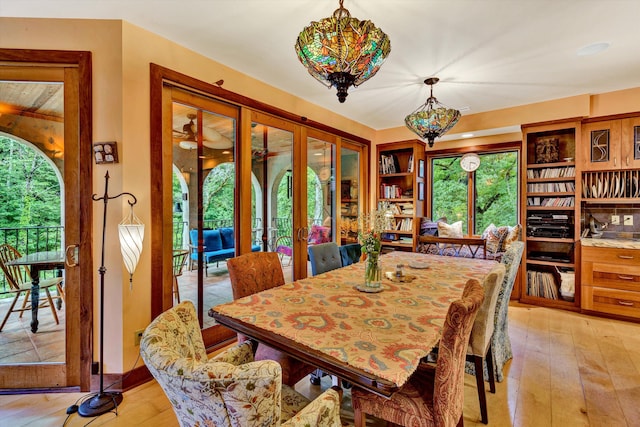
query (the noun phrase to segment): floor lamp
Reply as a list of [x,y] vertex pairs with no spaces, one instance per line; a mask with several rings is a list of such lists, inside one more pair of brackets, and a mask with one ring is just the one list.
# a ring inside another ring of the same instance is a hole
[[108,201],[124,196],[129,196],[128,203],[131,209],[129,216],[119,224],[119,234],[123,259],[130,276],[130,287],[132,282],[132,275],[140,256],[144,234],[144,226],[133,213],[133,207],[138,201],[133,194],[125,192],[112,196],[108,196],[108,184],[109,176],[108,171],[105,175],[105,184],[103,197],[99,197],[95,194],[91,195],[94,201],[103,201],[103,223],[102,230],[101,265],[98,271],[100,275],[100,323],[99,338],[100,342],[99,359],[99,367],[100,389],[96,395],[82,403],[78,409],[78,415],[85,417],[94,417],[116,409],[123,399],[122,392],[104,391],[103,353],[104,343],[104,277],[106,270],[104,263],[107,207]]

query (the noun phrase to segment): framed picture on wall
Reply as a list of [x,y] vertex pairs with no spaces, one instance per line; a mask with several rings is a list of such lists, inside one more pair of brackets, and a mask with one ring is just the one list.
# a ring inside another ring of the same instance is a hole
[[94,143],[93,145],[94,159],[96,164],[111,163],[118,163],[117,145],[116,142],[102,142],[100,143]]
[[420,159],[419,161],[418,168],[418,177],[423,178],[424,178],[424,160]]
[[418,183],[418,200],[424,201],[424,184],[425,183],[422,182]]

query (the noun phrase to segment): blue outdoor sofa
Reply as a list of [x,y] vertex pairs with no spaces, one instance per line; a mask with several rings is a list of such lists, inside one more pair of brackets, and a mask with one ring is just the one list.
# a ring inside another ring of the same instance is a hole
[[[203,243],[204,247],[203,258],[205,265],[215,262],[224,261],[227,259],[235,257],[235,244],[234,229],[231,227],[223,227],[216,229],[207,229],[203,230]],[[189,234],[190,236],[190,247],[191,251],[190,256],[190,270],[194,264],[197,265],[198,259],[198,230],[192,229]],[[261,251],[261,245],[252,245],[252,251]]]

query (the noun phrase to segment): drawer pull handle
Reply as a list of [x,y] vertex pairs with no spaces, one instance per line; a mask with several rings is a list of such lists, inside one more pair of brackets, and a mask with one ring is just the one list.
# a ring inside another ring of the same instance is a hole
[[633,307],[634,305],[635,304],[631,301],[618,301],[619,304],[625,306]]
[[618,278],[622,280],[633,280],[634,277],[632,276],[626,276],[618,275]]
[[633,256],[623,255],[619,255],[617,256],[621,259],[631,259],[635,258]]

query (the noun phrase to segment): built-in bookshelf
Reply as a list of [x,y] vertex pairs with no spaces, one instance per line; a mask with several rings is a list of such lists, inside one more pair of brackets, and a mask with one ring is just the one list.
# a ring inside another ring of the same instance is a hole
[[[580,198],[580,174],[576,159],[576,151],[581,133],[579,121],[558,122],[558,123],[523,126],[523,179],[525,186],[523,193],[523,216],[525,223],[525,252],[523,256],[521,302],[575,310],[579,309],[579,289],[568,293],[562,284],[563,277],[575,275],[579,261],[579,220]],[[579,279],[575,280],[575,286],[579,288]]]
[[415,251],[421,218],[423,214],[424,196],[424,158],[425,144],[418,140],[381,144],[377,146],[378,176],[377,205],[388,210],[390,218],[388,228],[382,235],[383,250],[406,250]]

